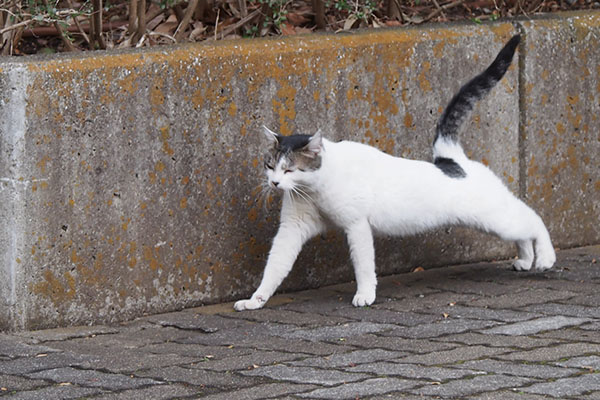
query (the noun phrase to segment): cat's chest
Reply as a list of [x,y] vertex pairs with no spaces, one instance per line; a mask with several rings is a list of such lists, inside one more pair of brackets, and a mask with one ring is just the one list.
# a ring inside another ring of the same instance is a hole
[[367,209],[364,194],[357,193],[357,194],[348,191],[336,190],[331,190],[324,193],[319,193],[315,195],[315,200],[314,204],[322,218],[330,224],[343,228],[358,218],[365,215]]

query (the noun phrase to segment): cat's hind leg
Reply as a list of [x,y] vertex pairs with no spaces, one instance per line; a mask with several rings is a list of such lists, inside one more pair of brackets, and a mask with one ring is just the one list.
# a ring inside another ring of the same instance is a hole
[[517,240],[516,243],[518,251],[518,258],[513,264],[513,268],[518,271],[527,271],[531,269],[534,259],[534,250],[532,240]]
[[521,271],[531,269],[535,249],[535,268],[540,271],[548,270],[552,267],[556,259],[555,253],[550,238],[547,228],[539,215],[532,209],[520,200],[511,196],[505,203],[502,211],[483,218],[485,229],[496,234],[501,238],[508,241],[514,241],[517,245],[519,254],[519,258],[513,265],[515,269]]

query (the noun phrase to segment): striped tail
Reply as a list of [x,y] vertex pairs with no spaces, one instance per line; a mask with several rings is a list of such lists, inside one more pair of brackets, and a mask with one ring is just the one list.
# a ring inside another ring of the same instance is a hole
[[492,63],[485,71],[474,78],[462,87],[449,103],[437,124],[434,147],[439,138],[443,138],[452,143],[458,143],[458,131],[462,123],[473,108],[475,103],[487,94],[505,74],[512,61],[517,46],[520,40],[520,35],[514,35],[499,53],[496,58]]

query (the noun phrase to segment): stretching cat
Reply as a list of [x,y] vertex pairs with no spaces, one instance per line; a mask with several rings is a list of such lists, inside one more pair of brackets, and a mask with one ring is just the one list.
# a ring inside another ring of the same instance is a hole
[[476,102],[489,92],[504,75],[510,64],[520,39],[518,35],[510,40],[487,69],[461,88],[451,101],[438,122],[433,148],[434,163],[393,157],[367,145],[346,141],[335,143],[322,138],[320,131],[313,135],[282,136],[264,128],[268,146],[264,164],[269,186],[284,191],[280,227],[274,239],[261,284],[250,299],[236,302],[234,306],[237,311],[261,308],[273,294],[290,271],[304,243],[331,225],[341,228],[346,233],[357,284],[357,291],[352,302],[354,306],[370,306],[376,298],[376,279],[373,234],[408,235],[447,225],[464,225],[494,234],[505,240],[517,242],[518,258],[513,265],[516,270],[529,270],[534,260],[534,244],[536,270],[550,269],[555,261],[555,253],[547,230],[541,218],[523,202],[515,197],[487,167],[467,158],[458,141],[458,129]]

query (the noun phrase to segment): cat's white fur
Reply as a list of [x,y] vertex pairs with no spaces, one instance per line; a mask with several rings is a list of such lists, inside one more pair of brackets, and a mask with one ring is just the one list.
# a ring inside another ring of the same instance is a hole
[[[539,271],[551,268],[555,261],[555,253],[547,230],[541,218],[523,202],[514,196],[496,175],[483,164],[468,159],[459,144],[442,138],[436,140],[433,150],[434,156],[453,159],[467,174],[462,178],[450,177],[432,163],[394,157],[367,145],[350,141],[330,142],[318,132],[311,137],[307,150],[321,157],[321,167],[313,171],[288,170],[284,158],[271,170],[266,170],[269,184],[283,190],[284,195],[279,229],[274,239],[261,284],[250,299],[238,301],[234,306],[236,310],[258,309],[264,305],[289,273],[304,243],[331,225],[341,228],[347,236],[358,289],[352,302],[356,306],[367,306],[374,302],[376,295],[375,255],[373,241],[373,234],[409,235],[448,225],[464,225],[494,234],[507,241],[514,241],[517,245],[519,258],[513,263],[515,270],[529,270],[533,263],[535,246],[535,266]],[[276,135],[265,127],[264,134],[272,142]]]

